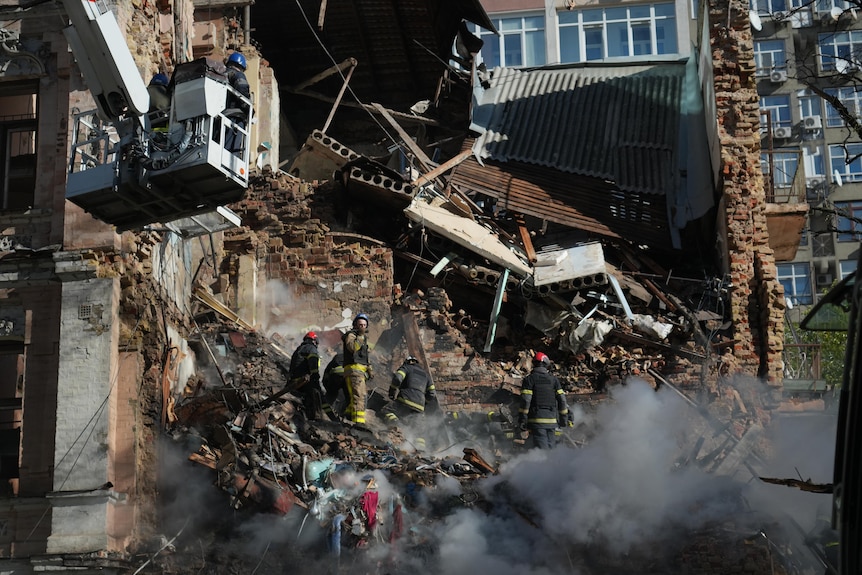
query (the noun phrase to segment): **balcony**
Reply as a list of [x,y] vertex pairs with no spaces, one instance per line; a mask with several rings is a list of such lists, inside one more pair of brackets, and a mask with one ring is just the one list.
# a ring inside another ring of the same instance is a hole
[[809,398],[818,396],[830,390],[830,386],[821,376],[821,344],[785,344],[784,354],[785,374],[783,385],[784,396],[795,397],[804,397]]
[[799,168],[802,164],[802,155],[800,150],[766,150],[761,153],[765,192],[767,204],[766,209],[767,227],[769,234],[769,245],[773,249],[776,261],[781,262],[792,261],[796,256],[802,233],[806,225],[809,209],[806,199],[806,190],[804,172]]

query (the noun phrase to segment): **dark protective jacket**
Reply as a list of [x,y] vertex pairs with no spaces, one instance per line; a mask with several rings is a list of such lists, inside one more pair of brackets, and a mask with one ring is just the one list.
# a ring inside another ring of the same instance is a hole
[[367,367],[370,364],[369,359],[369,351],[368,347],[367,334],[360,335],[356,330],[350,330],[344,334],[342,341],[343,341],[344,367],[359,365]]
[[427,402],[436,401],[436,390],[427,372],[417,364],[405,363],[393,374],[389,392],[390,397],[410,408],[414,411],[423,413]]
[[521,391],[522,404],[519,414],[522,419],[526,416],[527,427],[555,428],[559,425],[564,425],[568,416],[568,409],[564,393],[558,379],[549,373],[545,366],[537,366],[524,380]]
[[315,382],[319,382],[319,367],[320,359],[317,346],[313,341],[304,341],[294,352],[291,358],[290,367],[289,371],[291,382],[295,383],[309,375],[309,380]]
[[336,391],[343,387],[344,383],[344,357],[343,353],[337,353],[327,365],[324,370],[323,377],[323,386],[328,393]]

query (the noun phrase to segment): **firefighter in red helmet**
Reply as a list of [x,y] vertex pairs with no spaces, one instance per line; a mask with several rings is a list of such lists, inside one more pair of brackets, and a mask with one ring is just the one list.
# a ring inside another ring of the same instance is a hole
[[302,343],[298,346],[292,355],[290,363],[289,375],[292,391],[298,392],[303,402],[303,406],[306,416],[310,419],[317,419],[321,418],[322,402],[322,394],[319,370],[320,358],[318,351],[318,338],[316,332],[310,331],[304,335]]
[[547,355],[538,351],[533,359],[533,368],[530,374],[523,381],[521,392],[522,405],[519,411],[519,426],[522,431],[529,430],[532,438],[534,447],[542,449],[549,449],[554,447],[556,443],[555,431],[557,427],[574,426],[569,414],[564,392],[558,379],[549,372],[550,360]]

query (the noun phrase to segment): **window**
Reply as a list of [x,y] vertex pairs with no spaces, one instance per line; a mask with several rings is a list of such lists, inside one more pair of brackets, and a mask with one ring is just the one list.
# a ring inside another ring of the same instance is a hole
[[529,16],[505,17],[492,19],[495,26],[500,33],[499,37],[482,28],[477,27],[473,30],[484,42],[481,52],[482,60],[488,68],[499,66],[513,67],[522,66],[539,66],[545,64],[545,40],[544,15]]
[[783,12],[788,10],[786,0],[750,0],[750,8],[760,13],[767,13],[771,14],[777,12]]
[[[779,151],[779,150],[772,153],[772,175],[771,180],[775,188],[786,188],[792,186],[798,168],[800,155],[798,150]],[[761,167],[764,174],[769,178],[769,158],[770,154],[763,153],[761,156]]]
[[773,130],[778,127],[792,128],[792,119],[789,94],[782,95],[764,96],[760,98],[761,118],[761,126],[765,132],[770,123]]
[[843,279],[849,275],[854,274],[857,268],[857,259],[851,259],[849,260],[843,260],[839,262],[839,268],[840,278],[838,279]]
[[8,342],[0,348],[0,497],[9,497],[17,494],[20,459],[20,445],[22,425],[22,400],[23,392],[24,348],[23,344]]
[[809,117],[822,115],[822,111],[821,98],[818,96],[811,93],[807,90],[800,90],[797,95],[800,113],[800,117],[804,119]]
[[816,146],[802,146],[801,150],[803,154],[804,169],[807,180],[815,181],[824,179],[825,175],[825,171],[823,147],[814,145]]
[[862,58],[862,30],[852,30],[836,33],[820,34],[818,43],[820,49],[821,67],[822,71],[836,71],[842,73],[852,70],[857,69]]
[[[837,98],[846,108],[848,112],[858,118],[862,117],[862,92],[858,91],[856,87],[852,86],[847,87],[826,89],[827,93]],[[827,113],[826,118],[826,127],[841,127],[845,125],[845,122],[837,110],[831,103],[827,102],[826,109]]]
[[842,145],[829,145],[830,161],[830,166],[832,173],[838,172],[843,182],[858,182],[862,181],[862,160],[859,156],[862,152],[862,143],[849,143]]
[[835,202],[834,206],[837,213],[836,227],[837,229],[837,238],[839,242],[846,242],[851,241],[856,242],[862,239],[862,201],[850,201],[848,202]]
[[791,298],[794,303],[804,305],[813,303],[812,286],[809,268],[807,263],[788,263],[777,265],[778,271],[778,279],[784,288],[785,296]]
[[674,54],[678,52],[674,3],[602,8],[558,12],[558,28],[561,63],[589,61],[608,58]]
[[817,12],[831,12],[832,8],[836,7],[842,10],[845,10],[851,7],[850,6],[848,0],[816,0],[815,4]]
[[30,83],[12,83],[0,90],[0,210],[25,210],[33,206],[36,178],[36,146],[37,142],[36,93],[37,85]]
[[755,51],[756,77],[768,77],[773,70],[786,70],[787,66],[787,62],[784,43],[782,40],[766,40],[762,41],[755,41]]

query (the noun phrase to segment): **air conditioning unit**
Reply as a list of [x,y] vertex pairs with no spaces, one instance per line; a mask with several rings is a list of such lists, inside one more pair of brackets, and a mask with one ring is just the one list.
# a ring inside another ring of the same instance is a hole
[[788,127],[779,126],[774,128],[772,134],[774,138],[779,139],[789,139],[792,135],[792,130]]
[[790,13],[786,11],[774,11],[771,15],[774,21],[781,21],[785,20],[789,17]]
[[782,83],[787,81],[788,77],[786,70],[773,70],[770,74],[770,82],[775,83]]
[[803,125],[806,130],[816,130],[822,128],[822,117],[819,115],[814,115],[803,118]]
[[824,178],[811,178],[806,180],[806,188],[816,189],[821,187],[824,183]]
[[817,285],[831,285],[833,281],[833,274],[829,273],[816,274],[816,281]]

